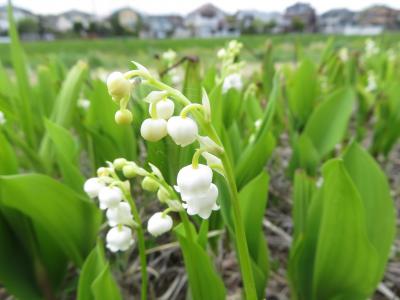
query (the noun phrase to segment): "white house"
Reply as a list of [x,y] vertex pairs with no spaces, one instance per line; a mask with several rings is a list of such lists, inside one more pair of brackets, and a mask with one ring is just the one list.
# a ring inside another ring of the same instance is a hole
[[227,21],[228,15],[223,11],[217,7],[212,4],[205,4],[192,12],[188,14],[185,20],[185,25],[191,32],[193,36],[201,37],[224,36],[231,36],[238,35],[238,30],[230,25]]
[[272,31],[272,33],[277,33],[282,32],[284,28],[286,23],[284,18],[282,14],[278,12],[264,12],[256,10],[239,10],[235,16],[241,27],[243,29],[249,28],[254,25],[255,22],[259,22],[263,24],[274,24]]
[[81,26],[85,29],[89,28],[89,26],[90,22],[94,20],[93,19],[92,15],[81,11],[75,10],[71,10],[51,18],[52,26],[54,30],[60,32],[64,32],[73,30],[74,26],[74,24],[79,23],[83,25]]

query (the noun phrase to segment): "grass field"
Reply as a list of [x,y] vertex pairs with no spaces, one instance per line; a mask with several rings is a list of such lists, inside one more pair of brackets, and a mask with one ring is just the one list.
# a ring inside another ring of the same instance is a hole
[[[126,62],[133,59],[146,63],[153,60],[154,56],[169,49],[173,49],[181,55],[195,55],[200,57],[206,64],[210,63],[210,58],[215,57],[216,51],[229,41],[229,38],[222,38],[200,39],[196,38],[182,39],[148,40],[143,40],[131,38],[110,38],[106,39],[80,40],[61,40],[44,42],[40,41],[34,42],[24,42],[23,47],[28,56],[31,65],[45,64],[53,56],[57,56],[69,67],[79,60],[85,60],[93,67],[108,67],[126,66]],[[294,60],[296,49],[300,44],[310,57],[317,58],[321,53],[327,40],[332,37],[334,38],[335,47],[339,48],[345,45],[347,48],[362,49],[365,37],[357,36],[330,36],[318,34],[308,34],[302,35],[286,34],[288,35],[258,36],[245,36],[238,39],[244,44],[243,59],[252,62],[258,61],[266,43],[271,40],[276,50],[274,57],[276,61],[285,61]],[[377,37],[380,44],[391,46],[399,42],[400,34],[392,33]],[[9,45],[3,43],[0,47],[0,60],[6,66],[11,66]]]

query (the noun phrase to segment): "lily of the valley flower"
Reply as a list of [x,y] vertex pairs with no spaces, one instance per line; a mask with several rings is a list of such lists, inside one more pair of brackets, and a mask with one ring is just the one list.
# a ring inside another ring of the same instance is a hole
[[123,194],[120,188],[113,186],[115,187],[104,187],[99,191],[98,196],[100,204],[100,208],[104,210],[104,209],[113,208],[117,207],[120,202],[122,201],[123,195]]
[[84,185],[84,190],[88,195],[90,198],[94,198],[98,197],[100,190],[105,187],[104,183],[103,183],[96,177],[95,177],[87,180]]
[[172,117],[168,120],[167,129],[168,133],[177,145],[179,145],[183,147],[188,145],[192,143],[197,139],[198,131],[198,127],[195,121],[190,118],[186,117],[178,116],[174,116],[176,117]]
[[133,246],[134,241],[132,237],[132,232],[130,228],[126,226],[118,226],[111,228],[108,232],[106,236],[107,247],[111,252],[126,251],[132,244]]
[[119,225],[128,225],[132,224],[133,217],[131,211],[130,205],[126,202],[121,201],[116,207],[110,208],[107,210],[106,215],[109,225],[109,226],[113,227]]
[[219,210],[219,207],[216,202],[218,195],[218,189],[215,184],[211,184],[208,190],[201,194],[195,195],[182,195],[182,199],[185,203],[183,205],[189,215],[198,215],[204,219],[208,219],[210,216],[213,210]]
[[157,117],[162,119],[167,120],[173,116],[175,106],[173,101],[167,98],[166,98],[150,105],[149,110],[150,114],[152,110],[152,106],[155,105],[156,107],[156,109]]
[[224,80],[222,88],[223,92],[225,93],[231,89],[233,88],[234,89],[241,90],[243,86],[242,78],[241,78],[240,74],[236,73],[235,73],[227,76]]
[[155,237],[160,235],[166,232],[170,231],[173,225],[173,221],[171,217],[168,215],[161,212],[157,212],[152,216],[151,217],[148,222],[147,229],[151,235],[155,236]]
[[177,179],[177,185],[176,189],[181,195],[182,199],[185,203],[183,205],[189,215],[198,215],[204,219],[208,218],[213,210],[217,210],[220,208],[216,203],[218,195],[218,189],[212,182],[212,172],[211,168],[205,165],[199,164],[196,168],[192,165],[186,166],[179,171]]
[[144,121],[141,126],[141,134],[144,139],[148,141],[155,142],[160,140],[166,136],[167,134],[167,121],[163,119],[159,118],[156,119],[151,118],[144,120]]
[[213,176],[211,168],[203,164],[199,164],[195,169],[193,165],[189,165],[181,169],[178,174],[177,179],[178,192],[182,194],[189,195],[200,194],[209,189],[212,182],[212,176]]
[[113,72],[108,76],[107,81],[107,86],[109,94],[111,95],[114,100],[118,102],[120,100],[125,97],[129,95],[130,93],[131,84],[129,80],[125,78],[123,74],[120,72]]

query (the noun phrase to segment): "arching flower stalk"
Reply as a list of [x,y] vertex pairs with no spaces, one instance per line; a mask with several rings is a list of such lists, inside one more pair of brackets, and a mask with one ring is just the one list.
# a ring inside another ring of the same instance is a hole
[[[189,215],[198,215],[206,220],[214,210],[218,210],[217,200],[218,194],[218,187],[212,183],[212,170],[218,172],[224,176],[228,185],[233,212],[238,258],[240,265],[247,299],[256,299],[255,286],[244,228],[242,221],[235,178],[231,162],[217,133],[211,122],[211,112],[209,100],[207,94],[203,90],[202,104],[193,103],[178,90],[162,82],[155,77],[143,66],[133,61],[137,69],[129,71],[117,78],[122,82],[118,84],[112,80],[108,87],[110,95],[115,99],[116,94],[120,97],[121,101],[114,101],[120,105],[120,112],[126,110],[130,95],[130,90],[124,89],[125,93],[115,93],[114,85],[125,87],[124,82],[139,82],[152,87],[155,91],[149,94],[144,100],[150,104],[150,118],[145,120],[141,127],[141,133],[143,138],[148,141],[157,141],[169,134],[177,145],[184,147],[195,142],[199,142],[199,147],[193,157],[192,164],[183,168],[177,176],[177,190],[181,195],[183,207]],[[223,60],[223,69],[221,75],[222,79],[240,69],[241,63],[235,63],[235,58],[241,49],[241,44],[236,41],[229,43],[227,51],[219,55]],[[154,192],[158,183],[158,191],[162,187],[172,196],[171,200],[176,200],[169,186],[156,169],[152,166],[153,171],[152,175],[145,175],[148,179],[141,186],[152,188]],[[162,232],[169,227],[170,222],[161,218],[159,214],[152,219],[149,228],[155,235]],[[171,111],[174,111],[175,105],[172,107],[168,100],[174,101],[184,107],[178,116],[172,116]],[[188,235],[192,232],[188,226],[188,221],[185,213],[179,212]],[[198,164],[201,156],[206,158],[208,165]],[[116,115],[116,123],[125,123],[119,121]],[[153,226],[154,219],[159,226]],[[161,201],[163,192],[159,192]],[[169,104],[160,102],[166,100]]]

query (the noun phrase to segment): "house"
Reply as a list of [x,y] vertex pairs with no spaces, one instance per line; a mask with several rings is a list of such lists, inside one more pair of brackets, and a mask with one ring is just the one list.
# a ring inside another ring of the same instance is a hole
[[[182,16],[176,15],[161,15],[157,16],[153,15],[151,16],[147,16],[143,18],[143,27],[140,33],[140,37],[147,38],[154,38],[159,39],[171,37],[176,35],[176,31],[183,28],[184,20]],[[181,36],[184,32],[180,32]]]
[[369,26],[382,27],[387,30],[394,30],[400,28],[400,11],[383,5],[377,5],[366,9],[361,12],[359,16],[358,22],[360,26]]
[[93,16],[91,14],[76,10],[71,10],[58,15],[49,15],[42,18],[46,28],[50,29],[55,32],[65,32],[72,31],[78,23],[82,30],[87,30],[90,24],[93,20]]
[[356,23],[356,13],[347,9],[332,9],[322,14],[318,19],[318,27],[320,32],[327,34],[343,34],[346,28],[353,27]]
[[141,19],[142,17],[140,13],[136,11],[129,7],[128,7],[117,10],[110,17],[111,22],[115,27],[117,24],[126,31],[130,32],[134,32],[139,31],[141,23]]
[[286,30],[289,31],[314,32],[317,30],[317,18],[316,13],[314,9],[310,4],[306,3],[299,2],[295,4],[286,8],[284,16],[286,24]]
[[241,33],[263,33],[265,32],[278,33],[283,31],[285,22],[284,21],[283,15],[277,12],[263,12],[255,10],[240,10],[234,15],[240,27]]
[[[14,19],[17,23],[23,20],[30,19],[37,22],[39,17],[35,15],[30,11],[19,7],[13,6]],[[0,33],[8,31],[8,26],[9,28],[8,22],[8,18],[7,7],[5,4],[4,6],[0,6]]]
[[188,14],[185,20],[185,25],[190,31],[193,36],[201,37],[224,36],[231,36],[238,35],[239,31],[234,25],[227,20],[228,16],[225,12],[220,9],[212,4],[205,4],[192,12]]

